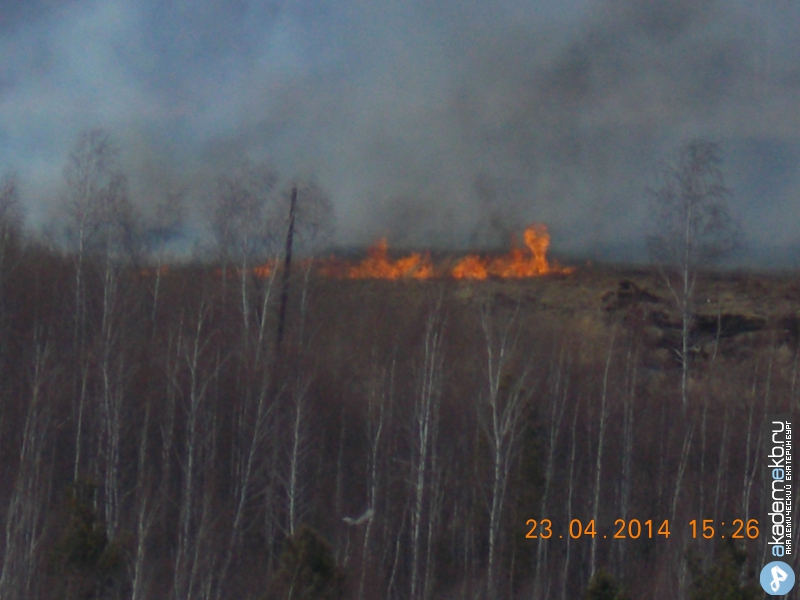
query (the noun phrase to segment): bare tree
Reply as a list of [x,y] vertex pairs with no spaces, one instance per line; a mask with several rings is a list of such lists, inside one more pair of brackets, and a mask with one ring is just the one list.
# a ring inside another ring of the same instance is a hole
[[96,474],[102,469],[106,533],[109,540],[113,540],[119,524],[121,495],[120,482],[123,407],[126,396],[126,382],[132,370],[128,365],[125,355],[128,345],[126,321],[130,314],[125,303],[129,297],[120,290],[124,269],[130,265],[136,265],[140,262],[143,240],[140,217],[130,201],[127,191],[127,181],[124,175],[116,171],[96,201],[96,226],[97,236],[93,249],[97,259],[102,259],[102,298],[99,337],[93,336],[90,349],[99,369],[99,418],[97,458],[94,462]]
[[[632,471],[634,456],[634,439],[636,430],[634,426],[634,407],[636,403],[639,339],[635,337],[629,344],[626,361],[626,379],[622,405],[622,453],[621,476],[619,483],[619,497],[620,517],[627,523],[629,514],[633,479]],[[619,544],[619,562],[621,570],[621,575],[624,575],[626,562],[625,560],[627,547],[625,544]]]
[[6,289],[8,276],[13,266],[14,252],[19,245],[21,236],[23,220],[19,197],[19,177],[14,171],[7,171],[0,181],[0,375],[5,361],[1,359],[7,354],[7,337],[6,332],[7,310]]
[[165,251],[167,244],[178,236],[184,219],[183,203],[185,190],[169,193],[156,207],[155,214],[146,226],[145,242],[150,256],[155,258],[155,273],[153,291],[153,301],[151,319],[154,325],[157,312],[160,287],[164,267]]
[[[119,167],[119,147],[108,132],[101,128],[95,128],[80,133],[64,169],[66,191],[61,207],[64,218],[61,223],[62,233],[76,260],[76,294],[82,292],[85,261],[88,253],[110,253],[117,259],[124,254],[133,255],[136,243],[141,239],[137,234],[138,219],[127,195],[127,182]],[[82,309],[80,302],[76,308]]]
[[136,488],[136,545],[132,562],[132,569],[131,600],[141,600],[146,597],[147,577],[146,573],[147,545],[148,535],[157,515],[154,505],[150,481],[151,474],[147,464],[147,450],[150,424],[151,398],[148,394],[145,404],[145,412],[140,437],[138,457]]
[[649,190],[653,200],[655,233],[648,238],[650,253],[660,267],[665,281],[680,313],[681,321],[681,346],[677,353],[682,366],[681,395],[684,411],[688,404],[688,386],[690,363],[690,339],[694,310],[693,301],[697,271],[701,267],[720,259],[733,250],[740,237],[738,227],[729,212],[728,203],[731,193],[724,185],[719,146],[707,140],[695,140],[684,145],[670,162],[663,167],[663,180],[659,188]]
[[53,377],[51,363],[51,349],[47,342],[40,339],[38,330],[35,334],[33,363],[31,377],[30,399],[24,424],[19,452],[19,468],[6,515],[5,544],[2,568],[0,572],[0,598],[17,599],[34,597],[33,588],[36,577],[39,548],[45,524],[47,501],[47,480],[48,474],[44,472],[47,465],[46,456],[48,433],[50,429],[51,412],[46,396],[47,387]]
[[74,469],[74,481],[79,480],[87,390],[88,366],[86,354],[86,261],[89,254],[100,254],[103,258],[103,316],[102,331],[104,360],[109,358],[111,330],[109,321],[116,291],[117,275],[113,265],[123,254],[130,256],[133,252],[136,219],[127,194],[127,181],[118,168],[119,148],[104,129],[95,128],[81,133],[64,169],[66,192],[62,206],[64,214],[63,230],[68,246],[72,249],[75,263],[74,351],[77,357],[73,388],[76,435]]
[[[296,243],[301,254],[311,254],[323,248],[331,242],[334,230],[334,218],[332,205],[328,192],[318,184],[314,177],[307,180],[293,180],[283,194],[283,204],[287,206],[290,198],[290,191],[293,187],[297,187],[296,227]],[[288,216],[288,210],[282,209],[278,214],[281,219],[281,231],[286,231],[286,220]]]
[[108,540],[113,540],[119,521],[120,499],[120,461],[123,403],[125,396],[125,381],[128,371],[124,355],[126,346],[124,321],[127,313],[123,304],[125,296],[119,292],[122,263],[128,259],[137,260],[138,254],[135,245],[139,235],[135,231],[137,221],[127,195],[125,178],[118,173],[112,179],[99,207],[101,220],[99,227],[103,237],[100,242],[104,255],[104,263],[102,297],[102,310],[98,348],[101,391],[99,413],[101,419],[99,456],[104,458],[104,467],[105,520]]
[[[291,182],[288,194],[288,221],[282,229],[287,232],[283,268],[283,274],[276,344],[276,350],[279,355],[284,334],[290,277],[291,261],[295,237],[301,251],[312,254],[331,239],[332,231],[332,211],[330,201],[327,195],[313,180],[309,182]],[[305,320],[305,311],[308,283],[311,267],[310,261],[306,267],[301,306],[301,319],[299,339],[302,344]],[[303,197],[298,203],[298,197],[302,190]],[[287,199],[287,192],[282,195]]]
[[414,428],[412,467],[413,496],[411,518],[411,542],[412,546],[411,567],[410,598],[415,600],[424,596],[425,589],[423,583],[421,537],[427,499],[429,504],[432,491],[428,489],[431,470],[435,461],[436,451],[435,447],[439,421],[443,362],[442,342],[443,330],[440,300],[427,318],[423,348],[423,357],[419,382],[419,388],[414,407]]
[[[277,416],[273,414],[278,390],[283,388],[275,381],[272,352],[265,342],[270,323],[268,307],[271,300],[275,277],[274,258],[279,250],[280,233],[278,212],[280,196],[274,191],[279,177],[269,164],[244,162],[218,179],[212,204],[211,225],[222,270],[222,309],[226,311],[227,281],[230,273],[237,281],[239,311],[241,315],[238,353],[237,388],[231,461],[232,491],[230,511],[231,521],[225,521],[227,540],[221,552],[219,575],[212,596],[218,597],[222,595],[245,529],[246,514],[258,494],[253,490],[256,480],[263,477],[265,505],[264,523],[269,532],[281,524],[275,515],[276,496],[274,483],[280,470],[277,458],[279,445],[274,437]],[[294,395],[300,427],[296,432],[298,441],[302,440],[305,412],[304,389]],[[301,444],[292,466],[300,464]],[[267,263],[267,270],[256,274],[257,267]],[[300,495],[296,486],[291,497],[296,500]],[[297,477],[298,470],[289,470]],[[291,519],[291,530],[296,521]]]
[[0,285],[2,285],[4,275],[8,265],[9,253],[12,247],[19,243],[22,231],[23,217],[20,201],[20,186],[18,174],[13,171],[7,171],[0,180]]
[[[544,478],[544,490],[542,495],[539,514],[547,515],[548,503],[556,460],[557,442],[567,402],[571,362],[571,356],[565,356],[566,351],[563,346],[559,352],[558,361],[554,361],[552,377],[548,397],[550,403],[549,410],[547,445],[547,454]],[[547,553],[548,545],[544,539],[540,537],[537,549],[536,567],[534,581],[534,598],[542,598],[542,569],[546,569],[548,557]]]
[[[616,327],[611,334],[603,379],[600,405],[599,426],[595,470],[595,476],[592,507],[592,518],[595,524],[599,522],[599,508],[601,496],[601,492],[604,440],[609,414],[608,387],[608,377],[613,354],[613,348],[615,339]],[[590,574],[590,579],[595,576],[596,566],[597,536],[593,534],[591,545]]]
[[207,297],[204,293],[197,310],[196,321],[186,322],[190,329],[186,337],[178,341],[177,347],[189,388],[183,392],[186,427],[180,500],[178,511],[178,536],[173,581],[173,593],[175,598],[192,598],[211,583],[212,570],[208,564],[214,560],[208,538],[212,519],[210,501],[212,470],[200,468],[202,464],[211,465],[215,457],[217,420],[209,401],[209,388],[218,376],[219,363],[213,368],[206,368],[214,333],[209,326],[209,315],[211,308]]
[[[268,456],[275,443],[272,437],[275,428],[273,414],[277,404],[269,393],[271,385],[270,377],[271,369],[267,366],[268,358],[262,351],[265,314],[274,278],[274,273],[268,277],[265,285],[263,302],[253,362],[255,384],[245,383],[241,405],[237,411],[236,420],[239,444],[235,448],[232,473],[233,479],[232,510],[233,516],[230,525],[230,535],[215,594],[216,598],[222,597],[224,585],[236,550],[241,541],[248,502],[252,501],[254,482],[259,471],[267,466],[262,464],[264,455]],[[296,400],[298,411],[302,412],[303,397],[292,396]]]
[[[650,191],[652,197],[656,230],[648,239],[651,255],[657,263],[679,313],[681,330],[680,347],[676,351],[681,367],[681,405],[685,417],[689,404],[689,388],[695,284],[698,270],[719,260],[732,251],[741,237],[738,226],[730,214],[728,204],[731,194],[724,182],[718,145],[707,140],[698,139],[686,143],[663,168],[661,187]],[[695,429],[693,418],[685,429],[669,517],[674,521]],[[685,584],[685,568],[681,562],[678,584],[682,589]]]
[[377,365],[377,358],[373,356],[373,366],[374,372],[368,395],[367,419],[366,423],[367,429],[366,433],[369,444],[368,467],[368,507],[361,517],[348,523],[356,525],[363,519],[367,522],[364,533],[359,584],[358,600],[363,599],[367,564],[370,553],[370,545],[373,523],[374,508],[378,503],[378,494],[382,484],[379,468],[381,459],[381,451],[392,405],[394,389],[394,376],[396,364],[396,357],[392,358],[391,367],[379,369]]
[[278,238],[275,214],[276,207],[275,196],[272,192],[278,179],[277,174],[266,164],[253,165],[245,163],[229,174],[218,179],[212,218],[212,230],[216,239],[219,256],[222,262],[223,287],[227,278],[227,269],[236,264],[240,280],[243,326],[247,329],[250,318],[250,304],[248,291],[249,271],[257,261],[262,260],[276,250],[275,244]]
[[[576,452],[578,444],[578,439],[576,436],[580,404],[580,398],[575,405],[571,431],[571,436],[568,483],[566,504],[567,514],[567,522],[571,524],[573,517],[573,498],[575,490],[575,478]],[[571,542],[572,536],[566,536],[566,548],[562,574],[561,600],[566,600],[567,595],[567,583],[569,579],[569,573],[571,557]]]
[[487,576],[488,595],[493,598],[497,596],[498,545],[500,540],[501,524],[511,463],[517,451],[521,424],[528,407],[529,393],[526,389],[529,377],[528,367],[523,368],[521,372],[515,372],[513,362],[516,358],[517,345],[520,333],[520,326],[517,316],[519,305],[513,315],[498,327],[490,305],[482,307],[481,322],[486,344],[487,390],[480,397],[480,421],[489,442],[492,464],[492,487],[488,544],[489,550]]
[[306,510],[305,499],[307,484],[303,477],[303,469],[308,453],[306,425],[308,408],[307,396],[310,380],[298,377],[292,393],[291,401],[290,430],[291,438],[288,461],[288,469],[286,485],[286,495],[288,516],[287,527],[288,535],[293,537]]

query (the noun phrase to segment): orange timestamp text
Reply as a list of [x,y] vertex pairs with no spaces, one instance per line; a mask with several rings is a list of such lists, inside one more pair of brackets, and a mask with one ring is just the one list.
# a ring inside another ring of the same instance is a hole
[[[636,519],[617,519],[614,523],[614,528],[603,534],[597,530],[594,518],[586,522],[572,518],[566,531],[560,533],[554,532],[552,520],[548,519],[527,519],[526,524],[527,532],[525,536],[528,539],[549,539],[554,538],[563,539],[566,534],[573,539],[599,536],[603,538],[620,539],[656,538],[661,536],[667,540],[671,533],[669,520],[664,520],[659,524],[651,519],[643,521]],[[734,519],[730,524],[729,536],[734,539],[756,539],[759,535],[758,520],[752,519],[745,521],[741,519]],[[688,524],[692,538],[697,538],[699,533],[702,538],[711,539],[718,535],[713,520],[706,519],[701,521],[691,520]],[[723,538],[727,536],[723,533],[717,537]],[[725,522],[721,522],[721,526],[725,527]]]

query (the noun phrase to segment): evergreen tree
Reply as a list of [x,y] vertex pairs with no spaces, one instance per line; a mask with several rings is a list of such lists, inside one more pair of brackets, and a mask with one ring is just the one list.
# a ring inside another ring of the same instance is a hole
[[120,598],[125,594],[124,567],[124,551],[121,540],[109,542],[105,530],[105,526],[93,501],[97,488],[96,484],[82,480],[69,487],[67,502],[69,521],[61,541],[56,548],[55,562],[64,586],[64,597],[69,598],[94,599],[113,599]]
[[585,600],[627,600],[627,597],[612,576],[601,568],[592,578],[585,593]]
[[762,597],[763,592],[758,584],[754,582],[755,575],[751,572],[745,577],[745,565],[747,558],[747,553],[745,549],[737,546],[731,539],[726,539],[719,552],[716,560],[704,573],[697,558],[690,558],[690,568],[693,578],[690,594],[691,600],[754,600]]
[[333,600],[341,598],[343,593],[344,575],[336,564],[329,544],[311,527],[303,524],[294,536],[288,539],[281,560],[281,566],[273,595],[267,598],[277,597],[295,600]]

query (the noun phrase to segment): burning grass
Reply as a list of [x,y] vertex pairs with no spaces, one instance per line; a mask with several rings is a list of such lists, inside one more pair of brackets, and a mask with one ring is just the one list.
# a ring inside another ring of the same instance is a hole
[[[316,270],[321,276],[343,279],[378,279],[391,280],[449,278],[463,280],[510,279],[522,279],[557,273],[568,274],[573,272],[574,268],[560,266],[556,263],[548,261],[547,254],[551,238],[544,224],[531,224],[524,232],[525,247],[518,247],[512,242],[512,247],[507,254],[494,257],[475,254],[468,255],[450,264],[434,264],[429,252],[416,252],[394,259],[390,257],[387,239],[383,238],[369,248],[367,257],[360,262],[354,263],[335,258],[331,258],[316,262]],[[265,264],[257,267],[255,274],[261,277],[268,276],[275,264]]]

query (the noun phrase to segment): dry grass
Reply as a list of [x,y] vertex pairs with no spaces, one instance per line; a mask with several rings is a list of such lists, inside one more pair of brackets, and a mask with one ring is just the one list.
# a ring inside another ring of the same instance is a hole
[[[674,368],[677,364],[675,351],[678,347],[680,315],[673,297],[661,274],[655,269],[587,265],[568,275],[550,275],[531,279],[472,281],[435,280],[381,281],[317,280],[325,302],[352,310],[378,304],[392,306],[408,315],[420,314],[440,294],[446,306],[459,310],[471,310],[489,302],[502,309],[515,310],[518,305],[523,318],[562,324],[579,335],[588,347],[604,346],[613,328],[620,325],[640,335],[645,349],[643,359],[646,366],[657,369]],[[794,350],[800,331],[800,285],[793,274],[713,272],[700,274],[696,284],[693,340],[693,361],[700,367],[707,366],[711,359],[732,365],[748,359],[764,348],[775,348],[775,364],[783,369],[792,369]]]

